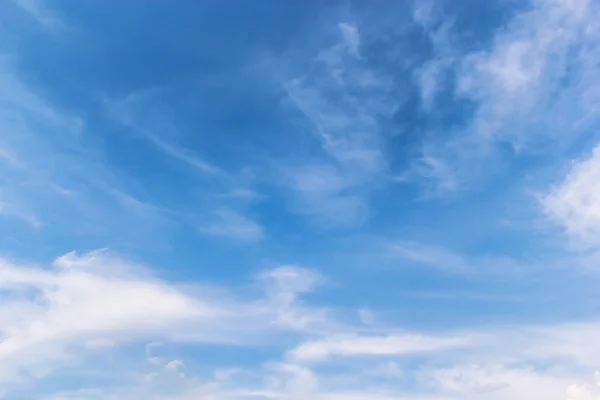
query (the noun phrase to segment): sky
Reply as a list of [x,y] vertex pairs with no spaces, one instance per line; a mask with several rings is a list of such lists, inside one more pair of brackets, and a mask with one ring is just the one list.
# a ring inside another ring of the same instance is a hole
[[600,400],[600,394],[600,135],[600,3],[594,0],[469,0],[183,1],[0,0],[0,400],[532,400]]

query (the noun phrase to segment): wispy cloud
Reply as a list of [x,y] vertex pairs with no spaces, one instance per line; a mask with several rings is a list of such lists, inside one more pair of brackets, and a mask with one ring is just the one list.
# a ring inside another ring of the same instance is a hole
[[291,168],[285,171],[285,184],[292,190],[297,197],[292,200],[292,208],[301,213],[309,216],[321,225],[326,227],[337,226],[351,226],[365,220],[369,212],[368,205],[362,193],[356,191],[356,183],[355,178],[342,169],[334,165],[326,164],[306,165],[301,167]]
[[264,234],[264,230],[262,226],[253,220],[237,212],[227,209],[218,209],[213,214],[207,218],[206,222],[200,222],[198,225],[198,230],[206,235],[243,242],[256,242],[263,238]]
[[471,269],[470,266],[471,262],[464,257],[455,253],[442,248],[421,243],[401,241],[391,244],[389,250],[390,256],[429,266],[432,267],[454,272],[464,272]]
[[292,50],[268,65],[274,69],[293,111],[299,112],[305,131],[316,139],[324,152],[318,157],[307,157],[307,161],[284,168],[284,184],[302,199],[294,204],[296,209],[311,216],[321,223],[332,225],[353,225],[363,221],[368,214],[368,194],[387,167],[383,147],[384,140],[379,119],[391,113],[393,102],[388,93],[388,81],[370,69],[367,63],[360,58],[361,37],[359,28],[353,23],[339,21],[337,37],[330,46],[325,46],[311,53],[307,62],[305,52]]
[[356,26],[352,23],[340,22],[338,25],[339,28],[345,43],[348,49],[348,51],[358,57],[360,56],[360,35]]
[[[90,131],[81,118],[51,105],[32,88],[24,84],[15,70],[16,60],[6,57],[0,60],[0,79],[2,112],[0,110],[0,125],[2,130],[0,166],[3,176],[0,188],[3,217],[18,218],[45,234],[56,229],[73,229],[92,237],[105,237],[110,230],[114,239],[118,237],[124,242],[134,243],[168,223],[168,217],[160,208],[140,200],[124,188],[127,178],[103,164],[101,151],[88,143],[83,144]],[[146,227],[145,232],[123,228],[136,225]],[[53,223],[60,218],[60,224]]]
[[[256,218],[250,216],[249,207],[262,198],[251,186],[251,174],[246,171],[229,171],[206,160],[200,155],[177,143],[180,133],[167,118],[161,118],[167,110],[152,103],[156,94],[152,91],[132,93],[122,99],[104,99],[103,103],[110,116],[119,124],[127,128],[129,134],[138,137],[154,146],[160,153],[189,167],[193,182],[201,182],[204,188],[199,195],[202,199],[202,205],[183,213],[185,221],[198,220],[194,224],[200,233],[234,242],[250,244],[261,240],[265,234],[265,229]],[[162,121],[157,124],[156,119]]]
[[64,23],[59,19],[51,9],[47,7],[44,0],[13,0],[16,4],[39,22],[43,26],[51,30],[55,30],[64,27]]
[[14,204],[8,204],[0,201],[0,215],[17,219],[30,224],[33,228],[37,228],[41,227],[41,222],[36,218],[37,217],[29,212],[29,211],[21,209],[18,205]]
[[[120,123],[131,129],[131,133],[139,135],[167,155],[199,171],[210,175],[219,176],[225,174],[220,169],[203,159],[198,155],[192,153],[184,147],[178,145],[174,142],[174,138],[167,139],[165,133],[156,132],[156,128],[149,126],[148,121],[152,119],[140,117],[140,114],[155,113],[157,112],[146,104],[152,96],[150,92],[139,92],[129,94],[126,98],[114,100],[104,99],[104,104],[110,115]],[[168,128],[162,127],[163,131],[167,129],[174,130],[174,128],[167,125]]]
[[[595,66],[600,58],[599,31],[593,27],[600,11],[595,3],[585,0],[570,2],[534,0],[525,10],[517,11],[505,28],[498,31],[485,48],[465,52],[458,42],[455,27],[447,26],[442,30],[434,23],[430,29],[442,41],[432,39],[434,59],[423,67],[417,78],[428,113],[438,110],[432,103],[438,95],[444,95],[449,90],[453,91],[456,105],[463,100],[475,106],[474,111],[466,119],[464,128],[445,129],[445,134],[432,134],[424,143],[422,161],[417,162],[414,172],[446,192],[460,189],[487,178],[498,169],[498,144],[508,144],[516,154],[560,154],[581,135],[586,135],[598,121],[596,111],[600,103],[597,88],[600,84],[600,75]],[[477,167],[486,164],[485,174]],[[443,86],[444,81],[453,84]]]
[[433,352],[438,352],[446,349],[469,345],[465,338],[442,338],[420,335],[394,335],[396,336],[372,337],[333,337],[313,342],[304,343],[290,352],[291,357],[299,360],[310,361],[315,361],[332,357],[387,356],[392,356]]
[[438,270],[448,273],[469,276],[470,278],[519,280],[525,278],[533,278],[543,270],[559,271],[561,264],[567,260],[574,265],[582,265],[583,260],[575,260],[560,252],[550,254],[533,258],[513,257],[500,254],[482,254],[476,255],[457,252],[444,247],[421,242],[396,240],[398,241],[385,241],[377,248],[385,259],[397,262],[398,266],[407,265],[415,265]]

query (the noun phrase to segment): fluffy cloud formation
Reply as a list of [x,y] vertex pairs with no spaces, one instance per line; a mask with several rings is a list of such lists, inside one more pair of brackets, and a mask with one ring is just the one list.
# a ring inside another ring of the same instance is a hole
[[[256,334],[266,335],[281,331],[292,331],[309,329],[322,311],[303,309],[296,301],[296,295],[312,289],[310,272],[290,266],[275,269],[263,274],[259,281],[267,280],[262,297],[236,301],[232,293],[207,287],[188,291],[153,277],[147,269],[110,255],[105,250],[80,255],[71,253],[59,258],[48,267],[38,267],[15,264],[5,260],[0,262],[0,339],[1,380],[19,381],[39,370],[48,373],[72,362],[75,354],[111,350],[126,343],[162,339],[196,342],[244,343]],[[168,369],[176,369],[179,363],[166,365]]]
[[[312,291],[323,278],[309,270],[291,266],[285,266],[262,272],[258,278],[262,296],[236,299],[231,290],[203,285],[183,287],[154,278],[148,269],[113,256],[103,250],[81,255],[67,254],[46,267],[22,265],[4,260],[0,265],[0,291],[4,305],[0,309],[0,377],[5,388],[10,389],[37,379],[60,377],[71,364],[90,369],[100,355],[117,355],[124,345],[147,343],[146,366],[139,360],[121,368],[136,368],[140,372],[126,380],[130,388],[81,386],[74,392],[53,393],[48,399],[90,398],[107,399],[138,396],[154,399],[174,400],[195,398],[243,400],[255,398],[298,399],[308,397],[319,399],[355,398],[408,399],[506,399],[527,400],[534,396],[562,400],[567,386],[570,400],[587,400],[594,392],[591,386],[571,384],[576,372],[550,373],[534,367],[537,363],[560,359],[569,361],[562,364],[591,368],[598,357],[587,345],[600,329],[594,324],[538,327],[516,327],[504,330],[457,333],[398,332],[397,328],[371,326],[367,335],[359,323],[342,322],[340,310],[324,310],[298,300],[299,295]],[[247,347],[268,341],[279,353],[255,361],[245,368],[236,367],[226,373],[212,362],[203,365],[213,369],[214,378],[206,382],[187,370],[197,362],[194,358],[165,356],[166,346],[200,347],[205,343]],[[419,368],[397,373],[408,362],[418,362]],[[392,374],[380,366],[391,361],[396,372]],[[416,379],[418,385],[409,390],[406,379]],[[126,371],[116,368],[114,378]],[[341,358],[346,359],[344,369],[338,364]],[[298,338],[302,343],[290,347]]]
[[596,380],[595,385],[585,384],[576,384],[570,385],[567,391],[567,400],[596,400],[600,399],[600,373],[596,372],[595,376]]
[[156,334],[164,335],[181,323],[188,321],[214,318],[223,312],[219,307],[188,296],[176,289],[144,275],[142,270],[136,269],[116,258],[111,258],[99,251],[79,256],[72,253],[57,259],[50,268],[22,267],[3,260],[0,266],[0,288],[3,300],[0,312],[0,357],[4,369],[8,368],[13,374],[28,373],[31,368],[42,366],[55,368],[70,352],[85,351],[80,347],[105,348],[112,346],[111,340],[150,337]]
[[546,212],[554,221],[563,226],[568,234],[585,247],[600,245],[600,148],[596,148],[590,157],[575,161],[565,178],[543,198],[543,204]]

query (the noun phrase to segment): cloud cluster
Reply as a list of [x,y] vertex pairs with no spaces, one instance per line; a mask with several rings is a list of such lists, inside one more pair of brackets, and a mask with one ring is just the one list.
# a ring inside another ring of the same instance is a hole
[[264,294],[260,297],[235,300],[233,293],[208,287],[185,290],[180,286],[162,281],[152,276],[148,269],[111,255],[104,250],[80,255],[70,253],[59,258],[47,267],[20,265],[4,260],[0,263],[0,339],[1,380],[20,381],[40,370],[50,373],[71,362],[74,355],[105,351],[132,342],[167,339],[176,341],[240,343],[256,340],[257,335],[268,335],[280,331],[300,331],[310,329],[320,312],[318,308],[307,310],[296,302],[297,295],[312,288],[309,271],[289,266],[265,272],[260,279]]
[[[44,378],[58,378],[74,364],[83,372],[98,362],[98,355],[123,355],[123,345],[147,344],[146,366],[131,360],[113,373],[130,375],[125,386],[104,387],[68,385],[63,392],[53,393],[48,399],[89,398],[109,399],[143,395],[150,399],[176,400],[194,398],[243,400],[255,398],[298,399],[308,396],[318,399],[356,398],[407,399],[529,399],[533,396],[562,400],[567,386],[571,400],[593,393],[591,386],[570,386],[579,367],[593,368],[599,354],[589,349],[590,340],[599,330],[596,324],[535,327],[517,327],[488,331],[482,329],[459,332],[400,332],[397,328],[381,327],[375,323],[365,331],[363,325],[347,321],[338,310],[324,310],[299,300],[300,294],[312,291],[323,278],[309,270],[288,265],[265,271],[256,278],[262,293],[259,297],[238,297],[229,289],[197,284],[182,286],[153,277],[148,269],[101,251],[80,255],[71,253],[61,257],[48,266],[24,265],[4,260],[0,265],[0,294],[3,306],[0,310],[0,379],[7,391]],[[255,360],[246,367],[234,366],[227,372],[212,362],[203,365],[212,369],[214,377],[206,382],[187,369],[198,361],[193,358],[157,356],[158,351],[164,353],[157,340],[166,345],[196,347],[206,344],[244,347],[275,346],[278,354]],[[562,366],[580,366],[560,373],[537,367],[541,363],[553,364],[560,359]],[[418,382],[412,389],[406,379]],[[419,368],[403,368],[416,362]],[[138,373],[131,376],[131,368],[139,369]]]

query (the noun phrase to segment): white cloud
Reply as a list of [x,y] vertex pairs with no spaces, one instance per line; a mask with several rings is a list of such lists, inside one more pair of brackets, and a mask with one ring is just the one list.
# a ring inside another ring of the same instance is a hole
[[519,258],[492,253],[477,255],[470,255],[453,251],[445,247],[409,240],[381,240],[379,244],[376,244],[373,251],[378,251],[382,261],[391,263],[397,268],[408,266],[419,266],[436,269],[448,273],[464,275],[474,278],[478,277],[488,279],[500,279],[504,280],[534,276],[542,270],[547,272],[551,269],[557,270],[563,262],[574,262],[573,258],[566,258],[562,255],[546,255],[529,258],[523,257]]
[[584,384],[574,384],[570,385],[567,391],[567,400],[600,400],[600,373],[598,371],[595,375],[596,379],[596,385]]
[[359,50],[360,48],[360,35],[357,28],[354,24],[346,23],[339,23],[338,26],[345,42],[349,52],[358,57],[360,56]]
[[[187,290],[152,277],[149,271],[143,267],[109,255],[104,250],[79,256],[71,253],[59,258],[49,267],[24,266],[6,261],[0,262],[0,378],[4,382],[18,382],[36,373],[44,375],[51,374],[62,367],[86,360],[94,354],[114,353],[125,343],[138,343],[145,340],[163,339],[168,341],[241,343],[265,340],[269,335],[285,331],[302,331],[307,329],[322,316],[321,310],[305,308],[298,303],[297,295],[312,290],[316,276],[307,270],[289,266],[264,272],[259,282],[265,296],[234,300],[234,294],[226,290],[218,290],[206,286]],[[167,369],[179,368],[181,360],[169,363],[150,353],[158,344],[147,345],[147,359],[152,364],[165,365]]]
[[[448,192],[467,187],[489,177],[499,166],[497,145],[501,143],[510,145],[516,153],[536,153],[559,154],[571,143],[594,127],[598,121],[600,74],[596,66],[600,58],[600,32],[595,23],[600,13],[597,2],[585,0],[566,2],[558,0],[531,0],[529,6],[515,14],[505,28],[497,30],[488,48],[466,52],[452,39],[453,29],[429,31],[439,35],[431,39],[435,50],[435,56],[431,63],[426,64],[417,77],[426,106],[426,112],[437,110],[431,104],[438,89],[438,77],[448,74],[456,83],[455,98],[474,103],[475,109],[464,128],[450,130],[443,134],[431,134],[423,145],[421,161],[417,163],[411,172],[438,187],[440,192]],[[486,164],[485,170],[475,167]]]
[[177,370],[182,367],[184,366],[183,362],[179,360],[170,360],[165,366],[167,369],[172,370]]
[[297,163],[290,165],[289,160],[283,160],[282,185],[292,191],[294,210],[311,217],[322,225],[339,226],[349,226],[359,224],[368,216],[368,196],[387,169],[383,146],[384,139],[380,119],[392,114],[394,100],[388,93],[391,79],[370,69],[365,61],[360,58],[361,36],[356,26],[346,21],[337,24],[342,37],[329,45],[321,43],[328,41],[326,34],[319,43],[322,47],[307,54],[297,51],[289,51],[269,64],[269,74],[279,79],[292,111],[299,114],[301,127],[320,145],[322,152],[302,155]]
[[336,322],[331,320],[328,308],[305,307],[298,299],[299,295],[312,291],[323,281],[322,277],[313,271],[293,266],[282,266],[261,274],[259,278],[267,293],[267,307],[276,311],[275,324],[289,329],[293,329],[308,333],[319,334],[338,328]]
[[271,292],[277,295],[285,294],[288,295],[294,295],[298,293],[308,292],[314,289],[318,283],[322,281],[323,278],[314,271],[293,266],[283,266],[261,273],[259,278],[266,283]]
[[455,272],[463,272],[469,269],[469,265],[471,261],[459,255],[439,247],[429,245],[417,242],[405,241],[393,242],[389,247],[389,252],[390,256],[403,259],[420,264]]
[[[148,104],[155,94],[152,90],[143,92],[135,92],[128,95],[121,99],[104,99],[104,105],[111,116],[120,123],[131,129],[131,133],[138,135],[150,143],[170,157],[177,160],[202,173],[217,177],[222,177],[226,173],[184,147],[180,146],[175,142],[173,136],[169,139],[164,137],[170,135],[158,134],[153,127],[148,121],[153,120],[148,115],[156,115],[157,111]],[[161,130],[175,130],[169,123],[161,122],[168,127],[167,129],[163,126]]]
[[55,30],[60,28],[64,26],[63,22],[44,4],[46,0],[14,0],[15,3],[34,18],[42,25],[51,30]]
[[448,338],[409,334],[405,335],[360,337],[333,337],[305,343],[294,349],[290,352],[290,356],[295,359],[307,361],[325,359],[331,357],[343,357],[401,355],[431,352],[454,348],[468,345],[469,341],[465,338]]
[[[567,3],[555,0],[533,1],[534,10],[523,13],[514,18],[508,29],[496,36],[491,50],[468,54],[463,60],[458,80],[460,94],[479,101],[480,105],[472,124],[473,134],[481,138],[495,138],[509,141],[518,149],[531,149],[531,146],[544,145],[541,141],[556,140],[573,140],[566,134],[576,135],[580,124],[588,117],[595,117],[582,101],[592,87],[600,83],[600,76],[593,65],[600,54],[597,31],[590,28],[599,10],[588,0],[579,0]],[[568,72],[570,81],[565,87],[563,80]],[[535,129],[534,124],[543,123],[543,129]],[[546,117],[546,121],[538,120]]]
[[228,209],[222,208],[215,211],[212,216],[204,223],[198,224],[198,230],[204,234],[230,240],[246,243],[256,242],[262,239],[264,235],[264,229],[260,224],[246,216],[236,211]]
[[176,324],[187,320],[209,318],[217,315],[221,311],[213,305],[208,305],[158,281],[133,276],[119,266],[119,261],[108,258],[100,253],[93,253],[81,257],[71,254],[57,261],[51,269],[23,268],[3,261],[0,271],[0,288],[13,294],[4,300],[0,316],[0,360],[18,370],[21,362],[36,364],[51,362],[43,357],[64,354],[67,348],[79,343],[86,344],[94,343],[95,338],[126,335],[132,337],[150,335],[172,328]]
[[0,172],[3,178],[0,184],[1,207],[0,216],[6,224],[18,218],[36,229],[39,235],[51,234],[58,230],[65,231],[70,230],[87,237],[110,236],[111,244],[118,241],[124,246],[138,244],[161,229],[165,230],[171,222],[162,208],[141,201],[128,192],[127,177],[117,174],[103,163],[100,151],[84,139],[89,129],[80,117],[61,110],[48,102],[29,86],[24,84],[16,70],[18,60],[0,55],[0,129],[3,133],[0,142]]
[[[569,380],[550,373],[538,373],[526,368],[511,368],[500,366],[480,366],[474,365],[458,366],[454,368],[424,371],[416,379],[416,384],[421,390],[417,392],[400,388],[401,385],[379,386],[368,380],[367,375],[357,375],[348,381],[340,377],[341,383],[338,387],[332,387],[332,380],[305,367],[286,363],[267,368],[264,372],[268,383],[264,386],[255,385],[241,386],[219,385],[215,383],[195,383],[189,388],[189,381],[176,381],[181,390],[171,391],[170,395],[161,395],[148,390],[149,399],[156,400],[202,400],[225,399],[230,400],[275,399],[301,400],[308,398],[320,400],[496,400],[528,400],[540,398],[546,400],[597,400],[594,386],[571,384]],[[123,398],[113,392],[104,393],[106,399]],[[144,391],[138,390],[126,394],[137,395]],[[66,392],[60,399],[72,399]],[[79,393],[97,393],[93,389]]]
[[574,163],[564,180],[555,187],[542,199],[543,207],[548,216],[559,224],[564,227],[567,233],[585,247],[600,245],[600,147],[595,147],[591,157],[579,160]]
[[356,184],[360,184],[353,176],[348,176],[346,172],[335,166],[326,164],[324,165],[306,165],[299,168],[294,168],[286,170],[285,179],[286,185],[295,192],[295,197],[292,201],[298,211],[313,218],[319,224],[326,227],[335,226],[350,226],[364,221],[368,215],[368,206],[366,201],[356,190]]
[[84,346],[88,349],[99,350],[104,349],[111,348],[116,346],[116,341],[107,339],[105,338],[99,338],[95,339],[91,339],[85,342]]
[[41,227],[41,223],[36,216],[32,214],[28,211],[23,209],[16,204],[9,204],[0,202],[0,215],[8,217],[12,217],[27,223],[36,229]]
[[[559,358],[589,369],[593,369],[598,367],[598,360],[600,360],[600,349],[593,344],[600,333],[600,325],[597,321],[587,323],[566,323],[558,326],[540,327],[531,329],[523,329],[520,338],[528,343],[526,348],[522,348],[526,355],[534,354],[538,357],[543,358]],[[506,340],[510,340],[510,335],[506,335]]]
[[[158,358],[150,354],[152,370],[137,377],[128,370],[129,387],[108,388],[76,387],[73,392],[61,392],[48,399],[95,398],[101,399],[144,398],[156,400],[226,399],[230,400],[277,399],[299,400],[309,398],[320,400],[354,399],[409,400],[529,400],[536,397],[551,400],[596,400],[598,388],[587,384],[579,372],[598,361],[597,352],[590,351],[598,326],[592,324],[537,327],[508,327],[491,331],[473,331],[461,336],[443,335],[429,336],[421,334],[326,335],[289,350],[282,349],[281,360],[254,360],[253,366],[232,368],[233,373],[219,374],[222,365],[215,366],[215,381],[191,374],[197,362],[209,369],[213,363],[207,359],[198,360],[185,355],[180,359],[168,358],[166,345],[160,349],[163,357]],[[287,291],[298,293],[313,289],[316,279],[310,271],[289,267],[282,267],[262,274],[272,292]],[[403,359],[415,355],[426,362],[404,368]],[[238,321],[229,327],[244,332],[244,321]],[[185,361],[189,376],[179,371]],[[195,329],[211,329],[205,323]],[[319,361],[314,369],[308,361]],[[121,375],[124,371],[119,369],[113,372]]]
[[471,400],[479,399],[494,400],[515,399],[513,400],[546,399],[564,400],[569,380],[549,373],[542,373],[526,368],[513,368],[497,365],[463,365],[445,369],[428,371],[420,377],[425,385],[437,388],[444,394],[444,398],[450,399]]
[[[247,211],[252,203],[263,198],[251,188],[251,182],[254,178],[251,170],[245,169],[233,173],[208,161],[195,151],[178,142],[183,136],[168,117],[164,117],[166,110],[161,102],[156,101],[167,89],[163,88],[132,93],[120,99],[104,98],[104,105],[108,113],[115,121],[128,129],[128,133],[149,143],[168,158],[188,166],[193,180],[202,179],[203,194],[202,205],[195,199],[197,206],[189,212],[172,212],[180,217],[180,222],[200,221],[194,224],[198,231],[206,235],[240,243],[254,243],[260,241],[265,235],[265,228]],[[180,178],[188,179],[184,173]]]
[[392,361],[388,361],[379,365],[372,370],[372,373],[375,375],[390,378],[402,378],[404,374],[402,369],[397,362]]

